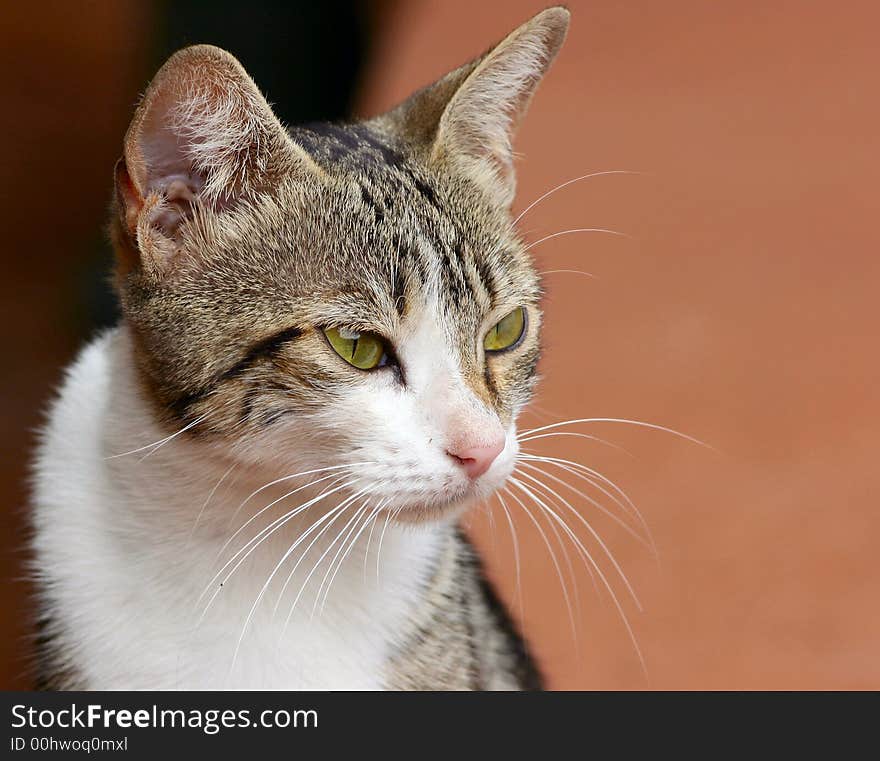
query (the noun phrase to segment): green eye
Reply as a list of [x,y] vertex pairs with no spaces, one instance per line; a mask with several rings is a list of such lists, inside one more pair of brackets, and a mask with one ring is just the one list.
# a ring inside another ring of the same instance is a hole
[[385,344],[382,338],[372,333],[362,333],[334,328],[327,328],[324,332],[331,346],[346,362],[362,370],[371,370],[387,363],[387,356]]
[[484,349],[488,352],[496,352],[511,348],[520,340],[524,333],[526,322],[526,312],[522,306],[513,310],[488,331],[484,339]]

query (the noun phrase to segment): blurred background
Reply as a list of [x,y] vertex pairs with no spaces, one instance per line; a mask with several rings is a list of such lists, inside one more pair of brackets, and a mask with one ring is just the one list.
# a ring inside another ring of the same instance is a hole
[[[524,428],[575,418],[621,418],[667,426],[710,443],[715,452],[658,430],[618,422],[584,424],[561,430],[598,436],[627,450],[572,436],[534,439],[530,451],[586,464],[619,483],[643,513],[660,557],[565,487],[557,486],[598,531],[642,603],[640,613],[610,558],[582,525],[578,533],[606,579],[593,582],[570,546],[571,566],[544,523],[556,563],[531,519],[508,499],[518,547],[502,510],[475,513],[469,524],[497,583],[531,641],[553,689],[880,689],[880,350],[880,149],[880,51],[876,38],[880,9],[874,2],[608,2],[573,0],[571,34],[518,135],[519,212],[554,186],[593,172],[624,170],[640,174],[604,174],[567,185],[532,208],[519,224],[529,241],[574,228],[603,227],[630,235],[562,234],[533,249],[548,286],[543,383]],[[28,688],[29,590],[23,576],[28,455],[43,408],[77,349],[96,329],[117,319],[106,281],[111,255],[103,232],[112,171],[135,100],[165,56],[186,43],[211,42],[236,53],[287,123],[377,113],[483,50],[545,5],[531,0],[488,2],[391,0],[368,2],[107,2],[5,3],[0,14],[0,132],[0,328],[5,355],[0,382],[0,493],[0,688]],[[647,678],[621,613],[625,614],[646,664]],[[582,489],[570,473],[543,466]],[[569,617],[560,574],[572,603]]]

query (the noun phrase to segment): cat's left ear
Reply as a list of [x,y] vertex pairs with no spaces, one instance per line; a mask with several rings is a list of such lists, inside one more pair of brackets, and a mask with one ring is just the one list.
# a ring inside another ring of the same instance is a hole
[[389,116],[408,132],[422,131],[421,139],[430,138],[429,161],[464,171],[481,185],[502,205],[509,206],[514,198],[515,179],[511,141],[518,125],[537,87],[563,44],[571,15],[565,7],[552,7],[543,11],[515,30],[482,57],[463,66],[416,94]]
[[167,270],[181,251],[182,228],[191,220],[197,207],[219,213],[270,189],[290,171],[318,172],[306,153],[294,143],[253,81],[234,57],[226,51],[210,45],[197,45],[178,51],[163,66],[148,87],[125,137],[124,155],[116,167],[117,214],[125,238],[121,247],[126,265],[139,265],[159,275]]

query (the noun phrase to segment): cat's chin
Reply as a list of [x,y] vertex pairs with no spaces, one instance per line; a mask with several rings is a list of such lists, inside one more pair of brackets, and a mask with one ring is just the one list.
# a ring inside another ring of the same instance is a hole
[[392,519],[399,524],[415,526],[436,523],[450,523],[455,521],[473,507],[486,499],[486,495],[472,490],[468,490],[461,494],[448,498],[440,498],[427,502],[419,502],[392,510]]

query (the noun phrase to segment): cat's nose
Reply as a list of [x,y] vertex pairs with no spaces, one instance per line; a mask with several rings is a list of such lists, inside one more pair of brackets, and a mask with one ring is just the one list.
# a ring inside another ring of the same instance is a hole
[[503,435],[488,444],[458,448],[447,450],[447,454],[460,465],[465,472],[471,479],[475,479],[484,474],[503,450],[505,445],[505,439]]

